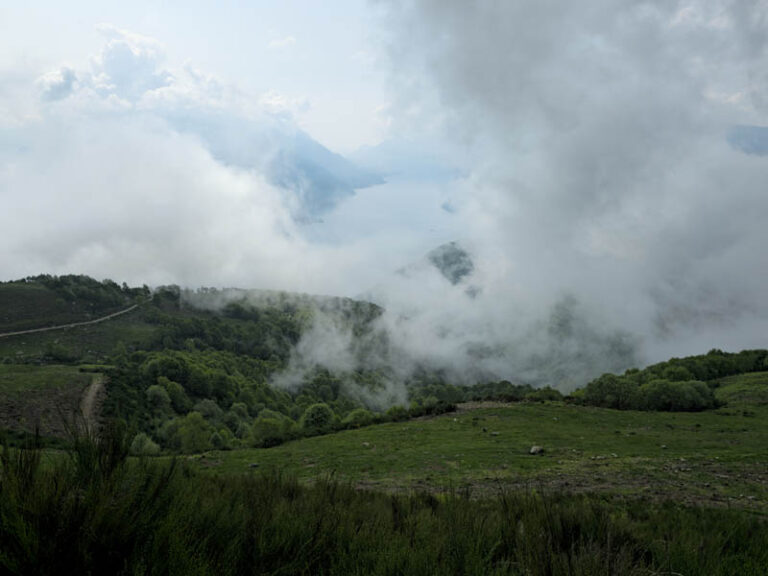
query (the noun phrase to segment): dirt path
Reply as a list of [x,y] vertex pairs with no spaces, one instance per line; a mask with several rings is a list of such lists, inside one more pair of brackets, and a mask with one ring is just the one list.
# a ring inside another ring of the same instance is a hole
[[95,374],[91,382],[84,392],[81,400],[80,409],[84,420],[87,426],[94,430],[98,422],[98,409],[104,394],[104,385],[106,380],[106,376],[102,374]]
[[14,332],[0,333],[0,338],[5,337],[20,335],[43,332],[70,328],[96,324],[116,317],[127,313],[133,310],[140,305],[136,304],[122,310],[93,320],[48,327],[32,329]]

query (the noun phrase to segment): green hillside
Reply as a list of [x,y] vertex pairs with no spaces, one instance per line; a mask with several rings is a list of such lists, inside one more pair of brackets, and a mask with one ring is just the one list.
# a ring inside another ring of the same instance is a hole
[[61,277],[43,275],[10,282],[0,282],[0,334],[10,332],[89,321],[118,311],[149,297],[148,287],[136,288],[129,288],[125,285],[121,286],[110,280],[99,282],[88,277],[70,275]]
[[[396,394],[386,334],[378,329],[379,307],[352,300],[268,292],[161,287],[153,292],[71,275],[63,281],[51,276],[0,285],[0,313],[8,326],[55,327],[49,331],[0,336],[0,428],[6,431],[0,463],[0,571],[28,574],[54,573],[63,565],[72,573],[323,574],[763,574],[768,563],[768,378],[765,350],[709,353],[598,378],[569,395],[508,381],[456,382],[440,371],[417,366]],[[295,352],[317,324],[351,335],[351,352],[364,368],[332,369],[319,363],[297,368]],[[89,428],[65,426],[87,403]],[[126,313],[97,323],[60,328],[58,324],[88,322],[118,309]],[[35,430],[49,437],[42,451]]]

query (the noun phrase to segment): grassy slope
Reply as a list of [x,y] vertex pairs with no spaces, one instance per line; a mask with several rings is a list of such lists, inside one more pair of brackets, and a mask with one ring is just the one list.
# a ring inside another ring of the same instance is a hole
[[38,426],[42,434],[57,437],[65,436],[66,429],[63,418],[78,412],[83,392],[92,379],[94,375],[80,372],[77,367],[55,365],[41,366],[0,364],[0,428],[33,430]]
[[63,346],[67,350],[89,361],[100,361],[113,352],[118,341],[128,345],[135,342],[144,342],[151,338],[157,327],[144,322],[144,310],[138,309],[127,314],[103,323],[51,332],[21,335],[12,337],[0,338],[0,358],[6,357],[18,360],[43,356],[51,344]]
[[[689,502],[730,505],[768,510],[768,407],[751,404],[728,406],[717,411],[700,413],[659,413],[609,410],[553,403],[497,406],[422,420],[382,425],[297,441],[273,448],[211,453],[197,460],[203,468],[229,473],[247,471],[253,462],[261,468],[280,468],[305,480],[329,473],[357,485],[388,489],[470,487],[480,493],[495,491],[498,484],[538,486],[576,491],[597,490],[627,495],[677,499]],[[717,393],[725,397],[758,378],[751,375],[729,379]],[[544,455],[533,456],[528,453],[532,444],[545,447]],[[764,373],[758,388],[768,387],[768,373]]]
[[0,333],[24,330],[86,321],[118,310],[125,306],[111,307],[94,307],[90,302],[67,302],[53,290],[39,284],[18,282],[0,284]]
[[42,391],[54,389],[63,389],[73,386],[85,386],[91,379],[92,375],[83,373],[75,366],[50,365],[46,366],[22,365],[0,365],[0,394],[5,397],[22,395],[27,392]]
[[718,381],[719,387],[716,394],[719,399],[728,403],[729,406],[735,407],[749,405],[753,405],[764,406],[768,405],[768,372],[758,372],[756,373],[746,374],[724,378]]

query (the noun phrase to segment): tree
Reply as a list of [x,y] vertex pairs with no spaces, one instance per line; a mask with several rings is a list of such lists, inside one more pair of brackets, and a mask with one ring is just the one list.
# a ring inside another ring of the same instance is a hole
[[316,403],[308,407],[301,418],[300,425],[303,430],[309,434],[321,434],[329,432],[333,428],[335,417],[334,413],[328,405],[324,403]]
[[345,428],[358,428],[369,425],[373,422],[374,416],[370,411],[363,408],[358,408],[349,413],[343,420],[342,423]]
[[278,445],[290,438],[293,432],[294,422],[282,414],[269,409],[263,409],[254,421],[251,430],[252,441],[255,446],[260,447],[268,447]]
[[210,438],[212,434],[213,430],[210,425],[199,412],[193,411],[181,419],[177,433],[180,441],[180,448],[183,453],[192,453],[205,451],[211,448]]
[[639,406],[639,396],[638,387],[635,383],[628,379],[610,374],[605,374],[591,382],[585,387],[584,398],[585,403],[608,408],[623,409],[637,409]]
[[160,451],[159,445],[153,441],[150,437],[143,433],[139,433],[134,437],[129,450],[132,455],[157,455]]

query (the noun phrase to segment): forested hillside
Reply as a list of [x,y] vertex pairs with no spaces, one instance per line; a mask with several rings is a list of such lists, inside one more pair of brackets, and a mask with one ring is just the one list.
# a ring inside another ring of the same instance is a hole
[[[101,323],[0,337],[0,360],[5,368],[6,391],[0,416],[3,427],[33,429],[42,413],[50,420],[59,396],[69,398],[67,406],[77,408],[77,398],[85,393],[88,379],[71,377],[71,369],[107,375],[107,383],[99,405],[101,418],[125,421],[135,438],[132,449],[135,453],[182,452],[272,446],[291,439],[452,410],[457,403],[483,400],[539,402],[560,400],[609,408],[674,411],[698,411],[721,406],[714,393],[722,377],[766,369],[767,351],[745,351],[734,355],[715,350],[706,355],[669,361],[620,375],[604,375],[564,398],[557,390],[508,381],[457,381],[439,368],[415,365],[406,375],[389,354],[388,333],[377,324],[383,310],[372,304],[348,299],[262,291],[204,288],[193,291],[174,286],[130,288],[108,280],[100,282],[84,276],[43,276],[0,284],[2,332],[86,322],[121,309],[129,312]],[[349,338],[345,352],[352,359],[345,365],[322,358],[296,360],[309,335],[324,346],[341,334]],[[24,372],[25,384],[17,382],[20,372],[10,367],[26,365],[40,377]],[[51,382],[47,374],[69,374],[65,383]],[[43,367],[66,365],[70,371],[42,371]],[[63,430],[57,423],[45,429]],[[58,396],[44,392],[55,389]]]

